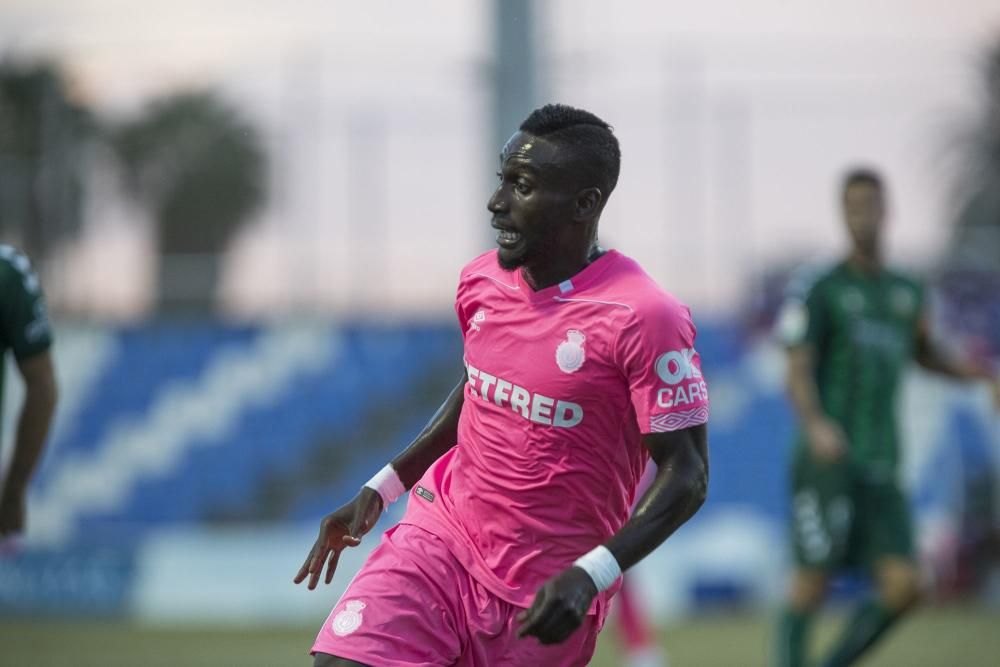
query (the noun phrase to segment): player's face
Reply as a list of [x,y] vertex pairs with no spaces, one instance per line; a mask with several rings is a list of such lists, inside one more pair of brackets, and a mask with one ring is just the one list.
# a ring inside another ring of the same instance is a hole
[[844,194],[844,215],[854,245],[862,250],[869,251],[876,249],[880,241],[885,212],[884,205],[884,200],[881,188],[869,183],[856,183],[848,187]]
[[556,144],[523,132],[515,133],[504,147],[500,157],[499,184],[487,204],[492,216],[492,227],[497,230],[498,259],[502,267],[508,270],[524,265],[541,265],[559,253],[566,235],[572,233],[571,219],[576,191],[572,184],[570,161],[565,149]]

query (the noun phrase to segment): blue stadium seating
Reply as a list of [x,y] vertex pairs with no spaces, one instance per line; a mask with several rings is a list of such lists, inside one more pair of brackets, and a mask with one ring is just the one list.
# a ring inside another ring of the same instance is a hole
[[[104,535],[111,531],[128,533],[171,522],[191,522],[218,515],[252,516],[258,486],[264,478],[294,471],[313,448],[334,437],[348,439],[375,406],[408,400],[403,394],[423,374],[440,372],[440,367],[460,369],[459,337],[452,326],[415,326],[406,328],[360,325],[329,330],[330,344],[340,343],[329,363],[297,375],[286,390],[264,405],[246,405],[233,427],[220,435],[187,441],[181,461],[163,474],[151,474],[135,479],[126,500],[108,511],[81,511],[76,524],[79,533]],[[103,439],[122,421],[141,419],[163,390],[175,382],[196,379],[216,355],[252,344],[262,332],[255,327],[153,325],[117,333],[117,350],[86,398],[77,420],[52,447],[38,485],[43,493],[59,468],[94,456]],[[381,466],[384,454],[376,453],[374,462],[362,448],[347,475],[330,471],[330,483],[321,490],[306,488],[307,494],[323,498],[328,512],[331,486],[357,488],[375,466]],[[295,501],[295,515],[302,516],[307,506],[318,507],[317,503]],[[406,424],[395,447],[420,427]]]

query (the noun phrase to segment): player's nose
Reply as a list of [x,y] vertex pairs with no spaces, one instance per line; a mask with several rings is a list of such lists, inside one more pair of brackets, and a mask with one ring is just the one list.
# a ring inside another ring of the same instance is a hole
[[495,214],[506,209],[506,199],[503,194],[503,190],[502,186],[498,186],[487,202],[487,207],[490,212]]

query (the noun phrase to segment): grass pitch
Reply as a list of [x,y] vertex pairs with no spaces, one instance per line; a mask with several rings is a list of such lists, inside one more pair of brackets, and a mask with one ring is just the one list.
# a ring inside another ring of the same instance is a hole
[[[268,667],[312,665],[306,653],[317,628],[274,628],[152,627],[120,622],[36,621],[0,617],[0,664],[4,667],[40,667],[73,665],[77,667]],[[1000,610],[969,607],[922,609],[896,629],[863,663],[864,667],[995,667],[1000,664]],[[771,620],[764,615],[728,614],[702,616],[666,628],[660,635],[669,652],[672,667],[766,667],[771,650]],[[623,664],[612,621],[603,633],[593,667],[618,667]],[[840,626],[841,618],[829,615],[819,624],[816,643],[820,649],[832,640]]]

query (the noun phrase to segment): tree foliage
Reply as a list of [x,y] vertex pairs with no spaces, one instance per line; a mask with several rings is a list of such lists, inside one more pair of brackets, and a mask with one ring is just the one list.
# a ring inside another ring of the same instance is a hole
[[18,237],[25,251],[36,261],[42,261],[53,246],[78,232],[81,224],[86,141],[92,136],[91,116],[85,109],[71,101],[65,82],[57,69],[49,63],[19,64],[0,60],[0,231]]
[[232,235],[262,203],[264,195],[264,156],[255,131],[233,111],[210,94],[191,93],[174,96],[154,102],[141,117],[119,129],[115,136],[115,145],[122,161],[129,190],[152,212],[158,224],[160,247],[162,253],[216,253],[224,250]]
[[[160,310],[210,310],[214,296],[218,257],[226,248],[236,232],[263,202],[265,194],[265,157],[254,128],[234,110],[209,93],[184,93],[155,101],[136,119],[113,131],[113,143],[123,167],[126,186],[135,199],[148,209],[157,226],[157,237],[161,261]],[[170,287],[185,277],[176,270],[180,258],[196,258],[206,270],[204,278],[193,293],[170,296]]]

